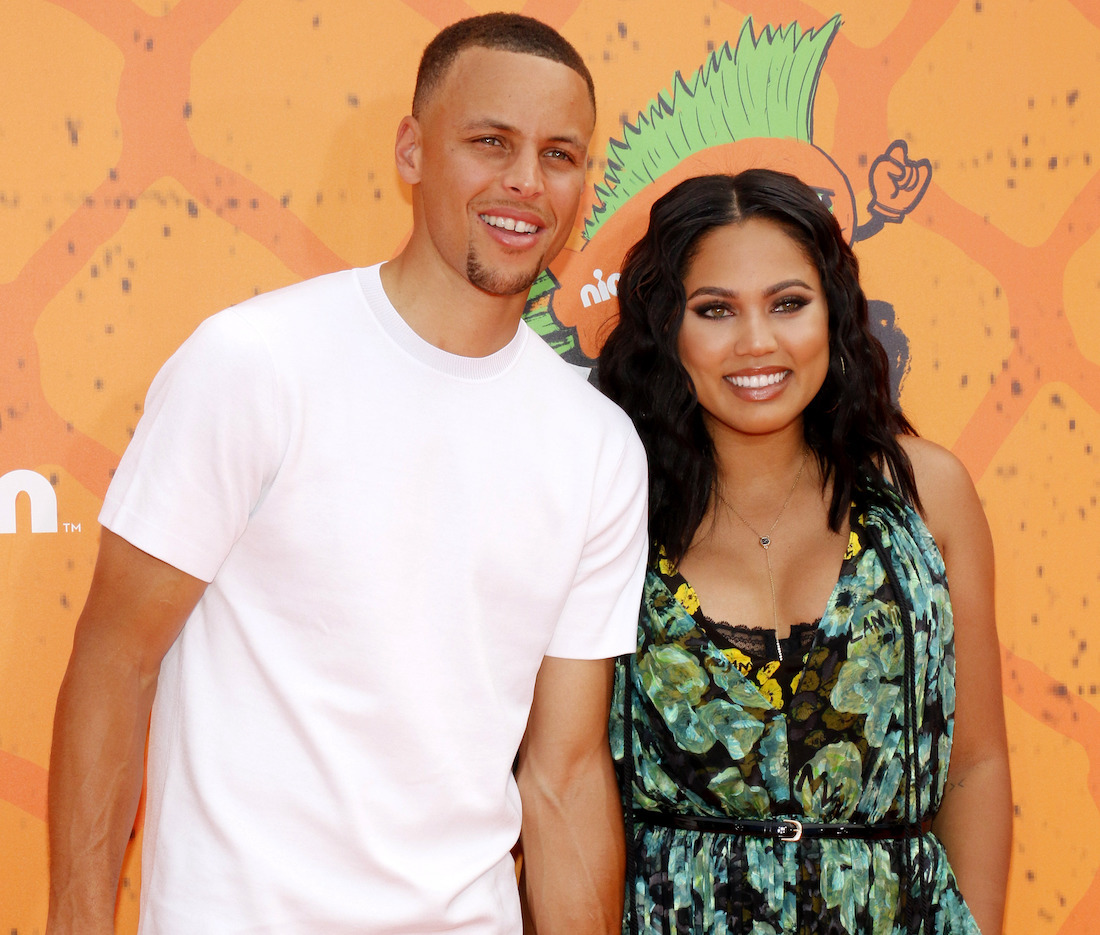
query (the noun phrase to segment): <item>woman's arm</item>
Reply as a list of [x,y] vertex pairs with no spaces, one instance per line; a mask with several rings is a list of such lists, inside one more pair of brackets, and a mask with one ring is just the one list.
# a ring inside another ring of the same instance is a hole
[[1000,646],[996,631],[994,607],[994,565],[991,533],[976,491],[964,466],[949,451],[919,438],[905,438],[902,442],[912,461],[927,523],[944,557],[954,617],[956,664],[956,708],[951,760],[943,803],[934,823],[934,830],[943,842],[963,895],[984,935],[1001,935],[1011,842],[1012,804],[1000,669]]

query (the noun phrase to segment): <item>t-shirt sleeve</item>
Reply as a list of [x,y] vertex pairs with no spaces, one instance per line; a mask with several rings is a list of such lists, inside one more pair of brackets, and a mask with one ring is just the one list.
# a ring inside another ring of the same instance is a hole
[[101,524],[142,550],[201,580],[211,581],[275,474],[282,449],[276,375],[266,346],[252,324],[231,308],[207,319],[165,364],[151,384],[142,417],[109,487],[99,519]]
[[592,508],[589,532],[572,586],[553,637],[546,651],[547,655],[564,658],[589,659],[608,658],[634,651],[637,641],[637,624],[644,576],[648,554],[647,499],[648,482],[646,456],[640,441],[630,426],[616,465],[599,479]]

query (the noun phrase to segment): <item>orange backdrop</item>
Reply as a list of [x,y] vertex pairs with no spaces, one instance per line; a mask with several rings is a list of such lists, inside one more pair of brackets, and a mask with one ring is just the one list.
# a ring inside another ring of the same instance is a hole
[[[868,295],[890,313],[905,348],[900,400],[921,432],[953,449],[968,466],[987,507],[998,552],[998,606],[1016,807],[1016,836],[1007,930],[1014,935],[1093,935],[1100,915],[1100,644],[1093,634],[1100,593],[1100,70],[1100,3],[1089,0],[528,0],[5,0],[0,51],[0,930],[28,935],[44,928],[46,890],[45,795],[53,704],[95,558],[100,502],[156,369],[201,319],[226,305],[305,277],[390,256],[408,231],[409,203],[392,167],[393,130],[408,106],[419,51],[438,28],[460,17],[503,7],[538,16],[565,32],[592,65],[600,107],[590,178],[606,192],[605,172],[629,161],[610,141],[628,139],[641,114],[673,113],[686,100],[673,77],[689,82],[725,43],[735,46],[750,15],[757,38],[768,24],[820,29],[838,13],[841,21],[820,63],[809,136],[857,226],[868,223],[873,162],[896,139],[932,167],[931,183],[902,221],[855,239]],[[546,297],[531,304],[547,337],[576,360],[592,349],[581,313]],[[135,847],[121,894],[120,932],[133,931],[138,883]],[[572,264],[582,280],[595,283],[593,267]],[[579,225],[572,250],[586,245]]]

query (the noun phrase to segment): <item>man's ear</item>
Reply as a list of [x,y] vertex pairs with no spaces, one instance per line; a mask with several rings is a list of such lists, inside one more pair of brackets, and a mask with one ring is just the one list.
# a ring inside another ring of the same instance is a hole
[[395,146],[395,161],[399,175],[403,181],[411,185],[416,184],[420,181],[421,153],[421,130],[418,120],[411,116],[404,116],[400,122],[397,130]]

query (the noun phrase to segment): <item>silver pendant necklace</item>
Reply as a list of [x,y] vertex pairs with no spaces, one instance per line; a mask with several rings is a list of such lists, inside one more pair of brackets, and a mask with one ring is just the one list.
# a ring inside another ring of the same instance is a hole
[[795,477],[775,519],[765,534],[760,534],[716,488],[717,497],[755,536],[764,552],[771,596],[774,635],[779,661],[783,661],[782,645],[778,633],[779,628],[774,578],[769,551],[771,543],[771,537],[791,499],[801,477],[810,452],[806,450]]

